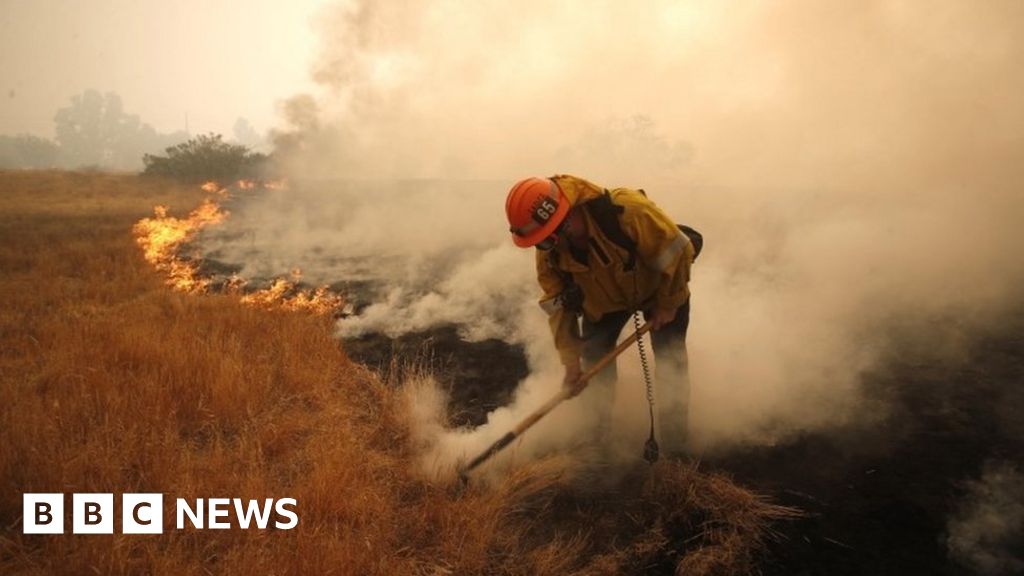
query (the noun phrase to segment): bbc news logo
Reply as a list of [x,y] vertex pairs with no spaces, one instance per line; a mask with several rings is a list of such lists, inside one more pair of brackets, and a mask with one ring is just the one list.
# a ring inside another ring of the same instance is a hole
[[[178,497],[175,502],[175,528],[182,531],[188,526],[194,529],[229,529],[233,527],[231,520],[233,516],[238,527],[242,529],[275,527],[286,531],[298,525],[297,502],[294,498],[251,500],[243,500],[239,498],[199,498],[192,501]],[[71,532],[75,534],[113,534],[115,521],[114,493],[74,493],[72,497]],[[164,532],[163,493],[126,493],[121,496],[121,534],[160,534]],[[23,534],[65,534],[65,495],[61,493],[25,493],[23,497]]]

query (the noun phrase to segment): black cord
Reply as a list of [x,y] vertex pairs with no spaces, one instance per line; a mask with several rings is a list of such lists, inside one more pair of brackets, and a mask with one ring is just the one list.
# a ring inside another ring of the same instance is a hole
[[638,333],[637,343],[646,389],[646,397],[648,402],[650,422],[649,436],[644,446],[643,457],[648,463],[653,465],[659,458],[659,447],[655,438],[654,421],[654,393],[649,364],[642,335],[638,334],[642,327],[639,306],[639,293],[637,279],[637,265],[635,253],[630,253],[630,259],[631,265],[627,266],[633,274],[634,294],[634,306],[633,319],[635,329]]
[[[649,437],[644,446],[644,459],[653,465],[659,458],[659,448],[655,438],[654,421],[654,393],[652,380],[650,374],[650,369],[642,336],[638,336],[637,343],[641,364],[646,387],[646,396],[649,407],[650,424]],[[635,311],[633,314],[634,325],[637,332],[641,329],[640,311]]]

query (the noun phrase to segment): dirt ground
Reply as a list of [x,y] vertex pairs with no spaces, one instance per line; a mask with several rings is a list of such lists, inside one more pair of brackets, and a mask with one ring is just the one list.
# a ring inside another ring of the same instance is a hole
[[[703,456],[701,468],[728,473],[743,485],[771,497],[775,502],[804,510],[806,517],[776,524],[780,536],[761,568],[766,575],[857,574],[963,574],[967,569],[950,558],[947,543],[948,520],[966,496],[968,483],[980,476],[986,461],[1024,462],[1024,311],[1005,317],[1004,325],[971,335],[967,356],[944,362],[912,351],[921,344],[893,347],[891,355],[863,380],[865,394],[887,408],[883,418],[840,430],[803,434],[777,446],[739,448]],[[482,422],[487,411],[504,402],[527,369],[520,351],[497,341],[472,344],[459,342],[453,326],[392,341],[379,335],[344,344],[350,355],[372,366],[386,365],[390,358],[435,358],[450,375],[453,422],[463,425]],[[474,364],[474,358],[487,358],[486,366]]]

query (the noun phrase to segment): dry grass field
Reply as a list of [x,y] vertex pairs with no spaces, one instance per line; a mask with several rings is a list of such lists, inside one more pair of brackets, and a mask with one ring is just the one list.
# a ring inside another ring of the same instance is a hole
[[[331,319],[306,313],[252,308],[230,295],[188,295],[173,291],[144,259],[131,234],[132,225],[161,203],[182,214],[199,204],[203,192],[136,176],[50,172],[0,172],[0,574],[595,574],[640,573],[731,574],[754,571],[771,519],[788,514],[721,477],[679,464],[663,463],[639,479],[631,493],[600,499],[583,497],[550,461],[517,468],[496,486],[471,485],[464,492],[416,473],[402,390],[349,361],[331,334]],[[163,535],[122,535],[119,518],[111,535],[22,535],[22,493],[63,492],[69,509],[72,493],[108,493],[153,492],[165,494]],[[299,523],[295,529],[175,530],[174,498],[296,498]]]

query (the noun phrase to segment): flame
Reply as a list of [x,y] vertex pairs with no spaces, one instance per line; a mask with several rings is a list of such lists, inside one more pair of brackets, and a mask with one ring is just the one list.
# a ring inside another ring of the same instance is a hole
[[145,259],[168,276],[167,283],[179,290],[190,293],[205,292],[210,280],[200,277],[196,263],[181,257],[179,253],[182,246],[193,239],[202,228],[223,221],[228,215],[217,203],[208,198],[185,218],[168,217],[166,206],[155,206],[154,217],[141,219],[133,228],[137,243],[142,247]]
[[[167,276],[167,283],[175,289],[188,293],[204,293],[210,288],[211,280],[201,275],[196,261],[182,256],[181,249],[205,227],[219,223],[230,215],[214,200],[207,198],[185,218],[170,217],[166,206],[155,206],[153,218],[145,218],[136,223],[133,229],[137,242],[143,250],[144,258]],[[277,278],[269,288],[246,292],[247,281],[234,275],[224,285],[224,291],[240,295],[241,302],[260,307],[310,312],[318,315],[331,314],[341,309],[344,303],[343,298],[324,285],[314,290],[300,288],[298,284],[303,271],[297,266],[290,271],[291,280]],[[204,191],[227,197],[228,191],[212,181],[201,185]],[[241,180],[236,183],[240,189],[247,190],[256,187],[256,182]],[[284,189],[287,185],[282,181],[262,184],[264,188]]]
[[314,290],[300,289],[294,282],[278,277],[269,288],[245,294],[240,298],[243,303],[265,308],[278,308],[295,311],[305,311],[320,315],[333,313],[341,309],[344,303],[342,297],[330,291],[328,287],[322,286]]

